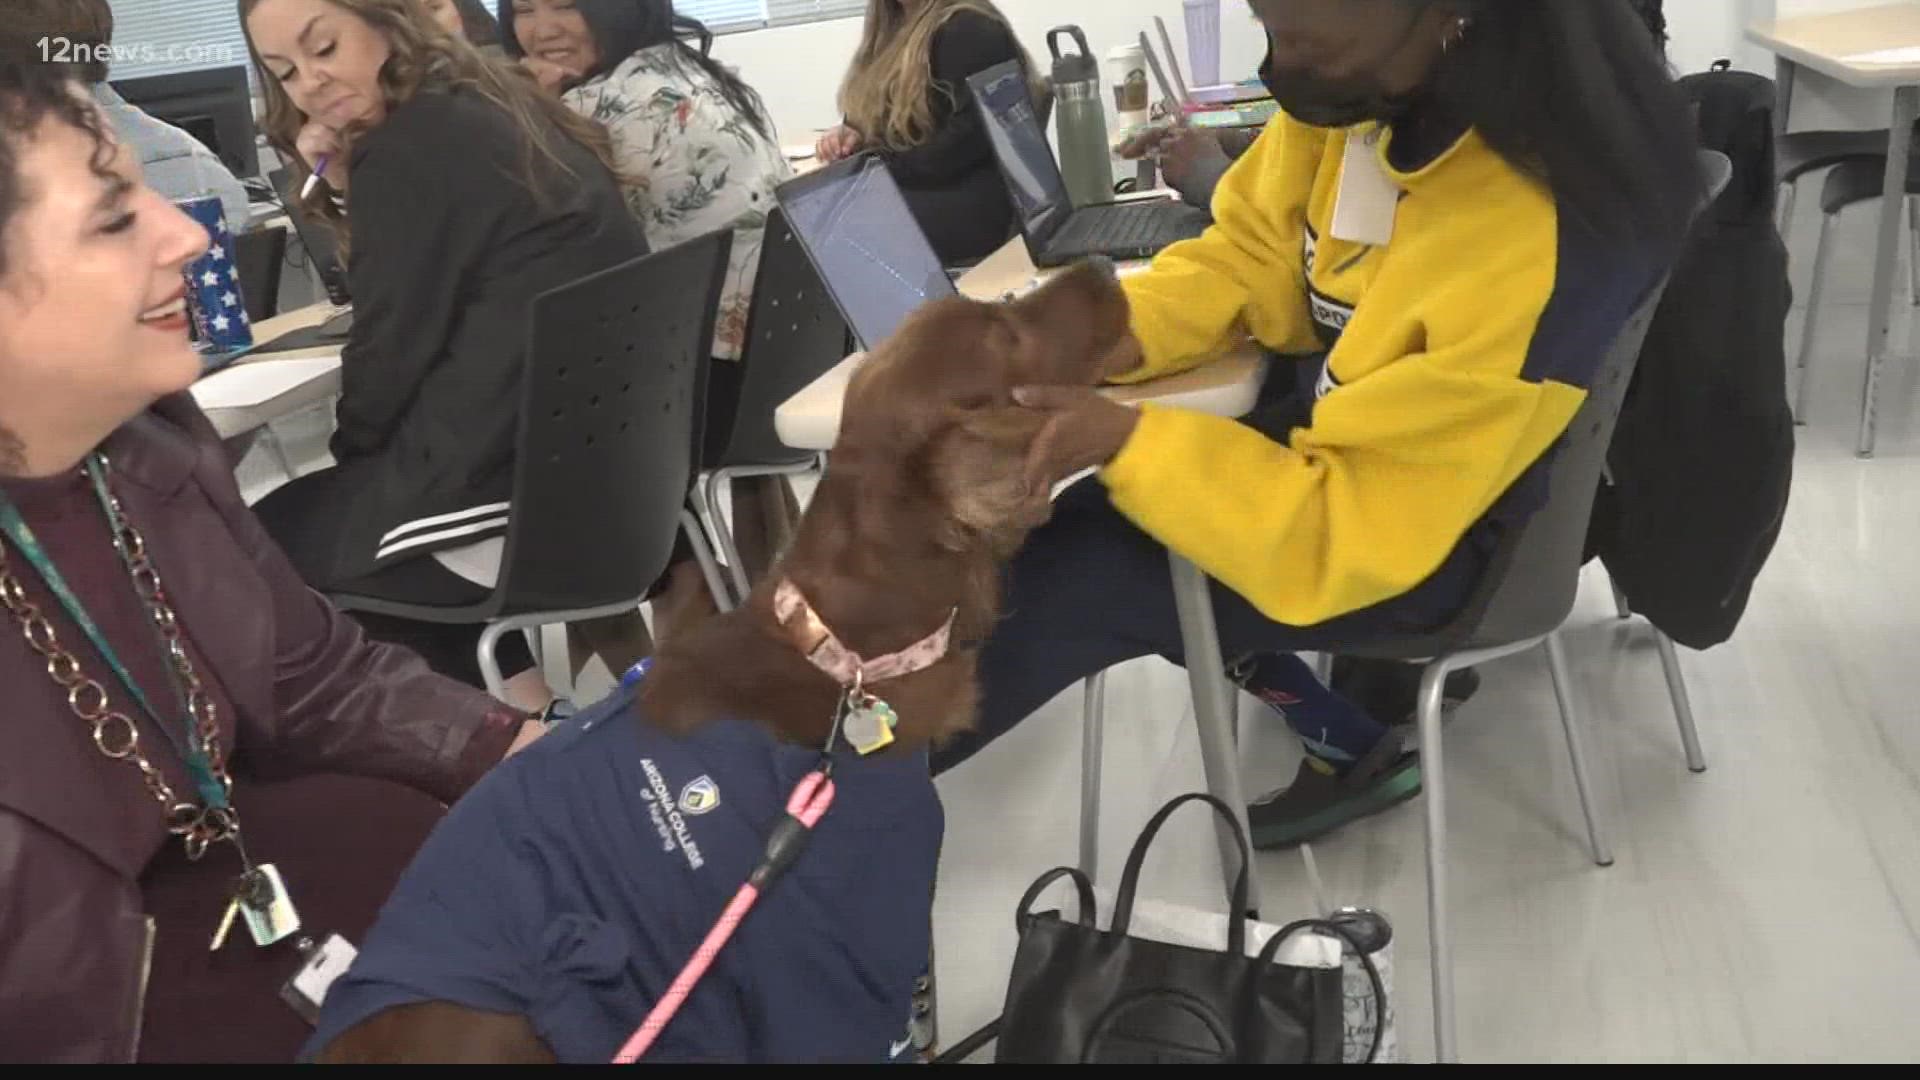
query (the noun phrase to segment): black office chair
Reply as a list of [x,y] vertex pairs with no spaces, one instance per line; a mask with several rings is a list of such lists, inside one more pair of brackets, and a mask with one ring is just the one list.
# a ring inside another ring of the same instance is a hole
[[1776,176],[1784,191],[1782,196],[1781,227],[1783,231],[1790,226],[1795,207],[1799,180],[1810,173],[1853,161],[1866,160],[1877,161],[1884,167],[1890,140],[1887,129],[1872,130],[1823,130],[1792,132],[1779,136],[1776,145]]
[[849,330],[839,310],[780,208],[770,212],[748,322],[741,364],[741,396],[732,416],[710,429],[704,442],[702,482],[693,491],[693,507],[726,560],[737,600],[743,602],[752,588],[734,537],[718,511],[722,484],[747,477],[803,475],[818,468],[821,456],[811,451],[797,451],[782,442],[775,429],[775,413],[779,406],[841,362],[849,353]]
[[669,566],[678,533],[685,532],[719,603],[725,587],[686,500],[695,471],[702,385],[733,234],[725,230],[598,273],[536,297],[531,303],[528,357],[509,526],[497,586],[482,601],[457,607],[408,604],[351,594],[331,597],[340,608],[445,624],[487,623],[479,647],[479,663],[489,691],[500,697],[504,687],[494,650],[503,634],[634,612]]
[[279,296],[289,236],[287,227],[277,226],[270,228],[252,230],[235,234],[234,263],[239,275],[245,308],[249,320],[256,323],[276,315],[279,309]]
[[[1850,207],[1884,197],[1887,161],[1885,132],[1880,132],[1882,147],[1879,156],[1860,156],[1834,165],[1823,184],[1821,198],[1822,220],[1811,277],[1802,338],[1796,362],[1798,372],[1793,411],[1799,423],[1807,422],[1814,342],[1816,338],[1835,229],[1841,214]],[[1913,303],[1920,306],[1920,149],[1910,155],[1909,178],[1906,193],[1910,245],[1909,272]]]

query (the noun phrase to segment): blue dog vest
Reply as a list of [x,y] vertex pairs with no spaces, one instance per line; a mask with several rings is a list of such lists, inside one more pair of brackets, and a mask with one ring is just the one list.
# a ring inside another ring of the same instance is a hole
[[[719,721],[677,738],[645,722],[627,690],[573,718],[495,769],[450,810],[399,883],[351,968],[330,990],[307,1057],[353,1026],[393,1006],[439,1000],[483,1011],[525,1015],[562,1062],[608,1063],[664,993],[757,863],[794,787],[819,761],[819,751],[779,744],[763,729],[740,720]],[[929,910],[944,820],[924,754],[864,759],[842,753],[835,762],[836,799],[793,868],[762,897],[643,1061],[875,1063],[907,1056],[914,981],[926,971],[930,942]]]

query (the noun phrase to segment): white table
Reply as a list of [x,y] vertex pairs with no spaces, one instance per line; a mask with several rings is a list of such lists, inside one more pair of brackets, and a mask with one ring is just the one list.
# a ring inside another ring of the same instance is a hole
[[[1233,808],[1243,834],[1251,836],[1239,774],[1235,698],[1226,674],[1207,577],[1189,560],[1169,550],[1172,582],[1208,791]],[[1265,375],[1265,362],[1252,344],[1194,371],[1144,384],[1108,388],[1105,392],[1118,400],[1174,405],[1224,416],[1241,416],[1253,408]],[[829,451],[837,438],[846,387],[863,358],[857,353],[780,406],[776,413],[776,429],[782,440],[797,449]],[[978,300],[993,300],[1024,292],[1048,274],[1037,273],[1022,242],[1016,238],[959,280],[961,293]],[[1229,896],[1240,861],[1252,857],[1251,849],[1239,848],[1228,825],[1218,821],[1217,836]],[[1096,701],[1088,712],[1087,740],[1097,745],[1100,711]],[[1259,907],[1258,876],[1250,873],[1248,905],[1256,912]],[[1083,815],[1098,799],[1088,802],[1083,790]],[[1089,693],[1098,694],[1103,683],[1096,679]],[[1122,275],[1140,267],[1121,267]]]
[[[315,348],[246,356],[224,369],[198,380],[192,392],[218,433],[228,440],[323,404],[341,391],[340,345],[329,345]],[[252,327],[256,343],[264,343],[291,331],[320,324],[338,311],[327,304],[317,304],[263,320]]]
[[[1901,234],[1901,217],[1909,176],[1909,158],[1915,121],[1920,118],[1920,3],[1904,2],[1826,14],[1771,21],[1748,27],[1748,39],[1776,54],[1779,101],[1778,131],[1786,133],[1797,72],[1804,67],[1850,86],[1894,90],[1888,152],[1868,322],[1867,365],[1857,446],[1859,457],[1870,458],[1875,451],[1879,383],[1889,344],[1893,295]],[[1871,60],[1868,54],[1902,51]]]
[[[1242,416],[1253,407],[1265,376],[1265,360],[1251,344],[1198,369],[1143,384],[1105,388],[1103,392],[1113,399],[1132,404],[1147,402],[1225,416]],[[786,444],[797,449],[827,451],[837,440],[842,402],[848,385],[866,356],[856,352],[778,408],[775,419],[776,432]],[[957,284],[962,294],[982,301],[1020,294],[1053,273],[1036,271],[1022,242],[1015,239],[963,276]],[[1139,263],[1121,267],[1123,275],[1139,268]]]

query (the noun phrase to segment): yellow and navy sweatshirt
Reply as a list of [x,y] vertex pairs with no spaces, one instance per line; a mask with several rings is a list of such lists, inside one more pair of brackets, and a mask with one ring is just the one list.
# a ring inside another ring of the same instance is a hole
[[[1299,124],[1282,114],[1223,179],[1213,199],[1214,225],[1201,237],[1172,246],[1125,284],[1146,363],[1121,381],[1139,381],[1194,368],[1250,337],[1284,358],[1269,379],[1286,378],[1285,365],[1307,366],[1285,418],[1256,425],[1179,409],[1146,406],[1134,437],[1100,474],[1120,512],[1280,623],[1308,627],[1399,598],[1433,577],[1472,533],[1522,518],[1544,499],[1543,461],[1581,406],[1600,360],[1656,279],[1655,260],[1563,222],[1547,185],[1510,164],[1470,130],[1411,173],[1391,165],[1392,133],[1370,125],[1330,131]],[[1331,226],[1348,139],[1368,139],[1401,193],[1392,240],[1380,248],[1334,239]]]

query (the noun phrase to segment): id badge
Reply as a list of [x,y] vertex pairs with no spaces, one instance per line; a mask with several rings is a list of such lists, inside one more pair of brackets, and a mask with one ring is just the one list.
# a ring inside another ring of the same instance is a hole
[[1364,133],[1352,132],[1348,134],[1330,233],[1336,239],[1373,246],[1386,246],[1392,239],[1401,192],[1380,161],[1378,129]]
[[302,966],[281,989],[280,995],[310,1026],[316,1025],[327,994],[336,981],[349,970],[357,955],[356,948],[338,934],[330,934],[317,946],[305,951]]

